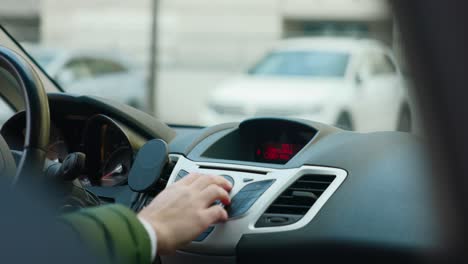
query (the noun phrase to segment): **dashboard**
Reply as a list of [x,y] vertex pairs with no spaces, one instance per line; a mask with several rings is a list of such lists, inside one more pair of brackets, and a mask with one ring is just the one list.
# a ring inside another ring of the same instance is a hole
[[[25,135],[25,112],[19,112],[7,121],[3,126],[0,132],[7,142],[11,150],[22,151]],[[68,155],[69,151],[69,147],[63,131],[66,127],[61,128],[57,127],[53,122],[50,127],[50,134],[49,145],[47,146],[46,153],[48,159],[54,161],[62,161]]]
[[312,127],[293,122],[282,120],[273,121],[266,119],[247,122],[242,122],[238,129],[231,132],[210,146],[201,156],[217,159],[226,159],[242,161],[249,161],[262,163],[285,164],[301,151],[305,145],[311,141],[318,131]]
[[[83,152],[86,156],[86,168],[82,175],[79,179],[84,186],[104,186],[109,187],[123,185],[127,184],[129,171],[133,163],[135,152],[144,144],[145,140],[140,136],[132,131],[124,125],[112,119],[105,115],[97,114],[90,117],[80,116],[66,116],[51,120],[51,125],[50,142],[47,148],[47,159],[51,162],[62,162],[70,152]],[[5,123],[1,131],[11,150],[22,151],[24,139],[25,121],[25,112],[20,112]]]
[[144,139],[134,134],[127,128],[123,125],[104,115],[96,115],[87,120],[84,130],[82,138],[83,153],[86,153],[86,158],[87,175],[81,179],[85,186],[93,185],[94,186],[110,186],[125,185],[128,181],[128,175],[133,162],[135,153],[144,143]]
[[[428,167],[427,151],[422,140],[410,134],[394,132],[358,133],[343,131],[334,127],[306,120],[273,118],[256,118],[237,123],[222,124],[205,128],[169,126],[143,113],[125,106],[90,97],[61,94],[50,94],[52,133],[47,155],[49,160],[61,161],[68,153],[80,151],[86,154],[86,170],[80,180],[83,186],[103,201],[122,203],[137,211],[136,202],[144,206],[162,189],[193,172],[221,175],[233,183],[230,206],[226,207],[229,217],[229,221],[211,226],[193,241],[173,255],[161,258],[163,263],[258,263],[259,257],[264,261],[287,262],[297,258],[331,262],[349,257],[367,259],[377,256],[395,262],[423,257],[440,246],[437,218],[433,207],[432,184],[427,181]],[[135,193],[127,184],[129,172],[137,163],[135,159],[140,148],[152,139],[160,139],[167,143],[170,163],[166,167],[157,186],[147,193]],[[12,149],[20,151],[24,137],[24,114],[18,113],[4,125],[1,132]]]

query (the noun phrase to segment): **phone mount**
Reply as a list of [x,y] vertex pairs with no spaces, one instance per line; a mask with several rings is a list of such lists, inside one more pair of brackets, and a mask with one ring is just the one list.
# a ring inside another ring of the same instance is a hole
[[128,185],[134,192],[144,193],[153,189],[163,173],[165,166],[169,163],[168,152],[168,146],[163,140],[157,139],[149,141],[141,147],[137,154],[128,176]]

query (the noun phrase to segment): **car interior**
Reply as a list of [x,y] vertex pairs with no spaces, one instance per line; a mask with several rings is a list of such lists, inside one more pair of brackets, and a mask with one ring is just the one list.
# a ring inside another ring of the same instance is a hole
[[[138,212],[166,187],[193,172],[221,175],[233,184],[231,205],[226,207],[229,221],[211,226],[192,242],[172,255],[159,258],[160,263],[255,263],[259,261],[324,263],[348,261],[395,263],[466,262],[468,210],[466,194],[467,182],[462,171],[467,171],[468,131],[464,117],[468,112],[467,103],[468,35],[464,26],[468,21],[460,2],[430,1],[393,1],[392,6],[400,24],[412,81],[411,92],[419,106],[422,134],[392,131],[363,133],[343,130],[334,126],[304,119],[276,117],[256,117],[237,122],[218,124],[206,127],[169,125],[142,111],[121,103],[98,97],[61,92],[60,87],[2,26],[0,33],[0,94],[17,112],[2,125],[0,141],[1,174],[10,176],[14,186],[44,178],[60,182],[65,194],[59,211],[64,212],[111,203],[120,203]],[[71,186],[80,186],[80,192],[71,192]]]

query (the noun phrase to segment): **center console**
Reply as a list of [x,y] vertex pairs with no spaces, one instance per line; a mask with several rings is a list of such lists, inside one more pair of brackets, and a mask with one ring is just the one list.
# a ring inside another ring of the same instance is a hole
[[301,228],[311,221],[327,200],[344,180],[346,176],[346,171],[335,168],[308,166],[290,169],[274,169],[262,167],[201,162],[194,162],[182,156],[173,156],[170,158],[178,160],[168,184],[172,184],[192,172],[214,175],[220,175],[230,180],[233,184],[233,188],[230,194],[231,198],[231,205],[226,208],[230,219],[225,223],[220,223],[210,227],[183,250],[187,252],[216,255],[234,255],[236,246],[243,234],[286,231]]

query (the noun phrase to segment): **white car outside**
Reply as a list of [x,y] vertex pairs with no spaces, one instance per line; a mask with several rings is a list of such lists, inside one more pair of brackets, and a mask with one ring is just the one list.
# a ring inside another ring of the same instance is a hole
[[288,39],[280,41],[269,53],[247,72],[218,86],[213,92],[202,115],[202,119],[206,125],[235,121],[256,116],[277,116],[302,118],[340,126],[344,128],[362,131],[391,130],[409,130],[411,122],[410,112],[403,78],[390,49],[381,43],[374,40],[334,37],[307,37],[309,38]]
[[146,87],[146,77],[143,71],[139,69],[126,58],[118,54],[102,52],[68,50],[56,48],[47,48],[35,45],[26,44],[22,44],[27,51],[61,87],[69,93],[81,95],[89,95],[103,97],[119,102],[128,104],[137,108],[144,110],[147,104],[145,97]]

